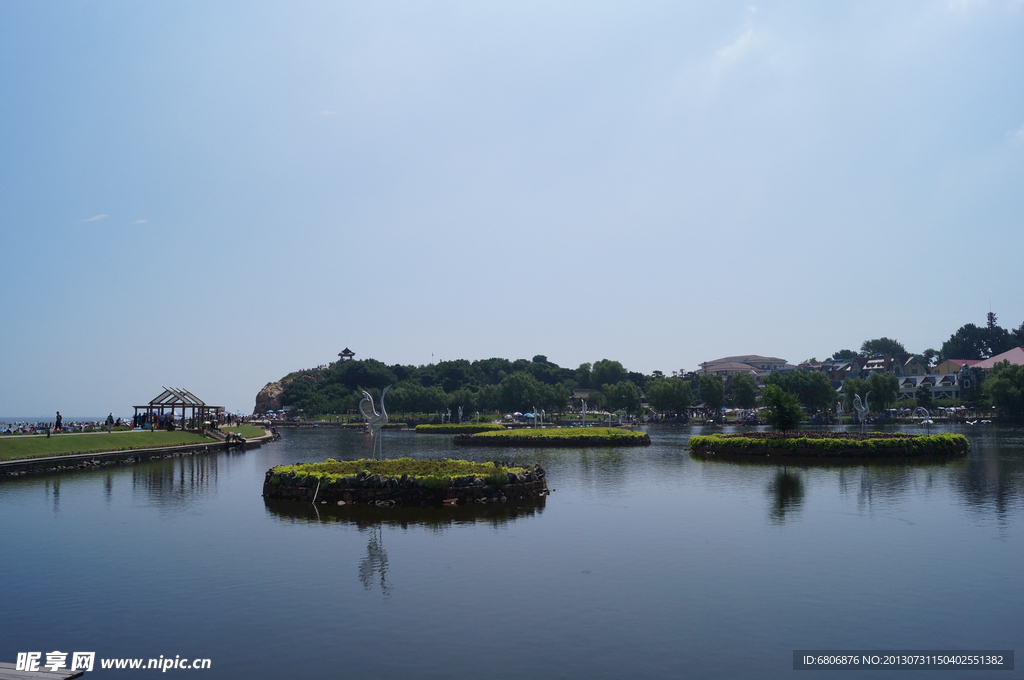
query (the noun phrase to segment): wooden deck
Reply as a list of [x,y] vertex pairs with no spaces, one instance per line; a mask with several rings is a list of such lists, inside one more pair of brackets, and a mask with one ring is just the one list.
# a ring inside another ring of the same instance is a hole
[[81,677],[85,671],[72,671],[67,669],[63,669],[53,672],[43,669],[40,663],[40,671],[20,671],[16,670],[16,664],[0,662],[0,680],[66,680]]

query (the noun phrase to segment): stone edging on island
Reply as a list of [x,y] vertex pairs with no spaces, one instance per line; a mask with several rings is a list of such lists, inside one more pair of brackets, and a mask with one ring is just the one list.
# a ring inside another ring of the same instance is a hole
[[509,473],[509,483],[502,485],[488,485],[482,477],[454,477],[446,488],[431,488],[423,485],[422,480],[404,477],[383,477],[378,474],[368,474],[342,478],[324,483],[321,479],[311,476],[300,477],[288,474],[278,474],[272,469],[267,472],[263,488],[263,497],[276,500],[291,500],[342,505],[349,504],[370,504],[407,507],[424,506],[440,507],[446,504],[466,505],[472,503],[502,502],[544,497],[548,492],[543,470],[536,465],[534,471],[526,473]]
[[835,432],[821,437],[819,433],[794,433],[790,436],[781,436],[777,433],[753,433],[746,435],[716,435],[692,437],[689,442],[692,456],[707,460],[718,459],[751,462],[857,463],[866,462],[896,462],[912,460],[935,461],[968,456],[970,446],[965,436],[946,433],[937,435],[909,435],[898,433],[848,433],[849,437],[837,436]]

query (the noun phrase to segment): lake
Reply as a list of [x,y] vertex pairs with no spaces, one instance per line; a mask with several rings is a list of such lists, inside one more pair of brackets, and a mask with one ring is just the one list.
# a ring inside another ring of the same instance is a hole
[[[385,432],[387,456],[538,462],[546,469],[551,497],[523,506],[390,510],[265,502],[260,493],[265,472],[274,464],[369,456],[368,438],[358,432],[334,429],[282,430],[283,440],[248,452],[220,453],[70,474],[0,480],[0,583],[4,584],[0,637],[0,661],[14,662],[17,652],[96,651],[96,676],[133,677],[132,670],[99,670],[101,658],[209,658],[203,678],[517,678],[790,677],[794,649],[1024,649],[1024,429],[1008,426],[949,427],[970,437],[970,459],[943,464],[879,467],[780,467],[692,460],[685,444],[703,428],[652,427],[652,447],[636,449],[454,449],[451,436]],[[942,678],[1024,676],[1017,672],[944,671]],[[878,670],[871,678],[905,677],[907,672]]]

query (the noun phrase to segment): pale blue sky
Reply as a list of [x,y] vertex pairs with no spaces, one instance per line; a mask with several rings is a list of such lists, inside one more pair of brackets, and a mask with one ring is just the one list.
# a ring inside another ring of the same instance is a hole
[[166,386],[179,386],[233,410],[251,410],[256,391],[291,370],[329,362],[343,348],[390,363],[545,355],[563,366],[612,357],[639,371],[690,369],[717,356],[753,352],[799,361],[884,336],[899,338],[912,352],[938,346],[964,322],[982,323],[990,305],[1007,328],[1024,322],[1020,264],[1024,231],[1024,2],[953,2],[771,3],[709,2],[622,3],[8,2],[0,4],[0,171],[3,263],[0,269],[0,415],[125,413]]

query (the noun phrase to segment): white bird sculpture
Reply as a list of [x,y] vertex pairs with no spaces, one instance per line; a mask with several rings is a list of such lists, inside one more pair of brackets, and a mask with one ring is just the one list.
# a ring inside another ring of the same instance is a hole
[[382,443],[380,443],[379,432],[384,425],[388,422],[388,416],[384,406],[384,397],[390,386],[389,385],[383,389],[380,400],[380,413],[377,412],[371,395],[365,391],[363,391],[364,398],[359,402],[359,410],[366,420],[369,427],[373,449],[372,457],[375,457],[379,449],[381,459],[383,459]]
[[865,395],[862,403],[860,396],[855,394],[853,403],[854,409],[857,413],[859,422],[863,423],[866,422],[866,418],[869,413],[869,408],[867,403],[867,399],[870,392],[869,390]]

